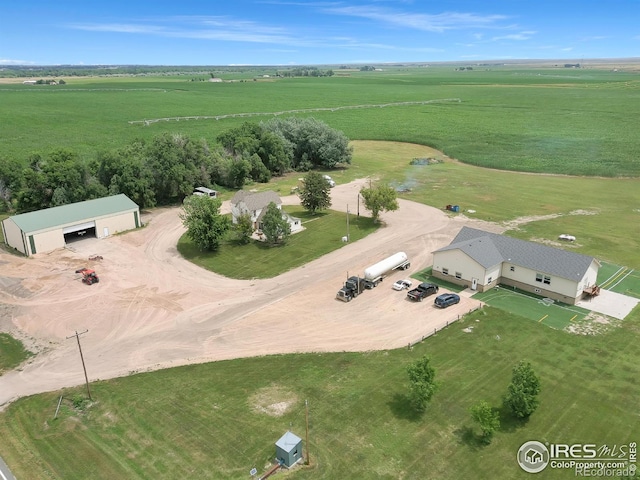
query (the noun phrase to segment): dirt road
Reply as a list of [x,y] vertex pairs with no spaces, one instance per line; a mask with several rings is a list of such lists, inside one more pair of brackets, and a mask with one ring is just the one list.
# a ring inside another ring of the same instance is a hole
[[[19,370],[0,375],[0,405],[26,395],[82,384],[84,380],[77,344],[73,333],[89,330],[80,337],[90,380],[107,379],[135,372],[206,361],[281,353],[320,351],[362,351],[402,347],[476,307],[479,302],[463,297],[461,303],[443,311],[433,308],[432,302],[414,303],[407,300],[405,294],[391,290],[391,282],[431,265],[432,251],[447,244],[465,223],[496,232],[500,228],[458,216],[453,219],[438,209],[400,199],[400,210],[382,215],[386,226],[357,243],[349,244],[317,260],[272,279],[248,281],[232,280],[212,273],[183,260],[175,246],[184,229],[178,217],[179,208],[158,209],[142,218],[146,228],[105,239],[87,239],[71,244],[71,248],[24,258],[0,252],[0,331],[9,332],[40,352]],[[347,304],[334,299],[348,271],[351,275],[398,251],[405,251],[411,260],[411,270],[393,273],[383,284]],[[333,209],[345,211],[349,202],[352,211],[364,179],[332,188]],[[95,266],[100,276],[100,284],[85,286],[73,271],[83,266]],[[298,203],[297,197],[284,197],[284,204]],[[86,260],[96,253],[105,259],[94,262]]]

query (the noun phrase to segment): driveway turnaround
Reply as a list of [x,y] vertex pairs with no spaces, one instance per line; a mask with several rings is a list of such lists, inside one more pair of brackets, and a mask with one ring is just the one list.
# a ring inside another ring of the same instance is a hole
[[[0,252],[0,331],[9,332],[38,354],[21,368],[0,376],[0,406],[22,396],[84,384],[83,368],[74,334],[82,331],[81,344],[89,380],[106,379],[160,368],[225,359],[282,353],[381,350],[407,346],[479,306],[481,302],[464,296],[459,304],[440,311],[430,302],[417,303],[406,300],[406,292],[393,291],[392,283],[430,266],[433,251],[449,243],[464,224],[500,233],[501,227],[461,216],[451,217],[439,209],[400,199],[398,211],[382,214],[383,228],[354,244],[345,244],[337,237],[340,249],[272,279],[234,280],[209,272],[183,259],[176,250],[176,243],[185,230],[179,218],[180,208],[160,208],[142,216],[146,228],[103,239],[86,239],[72,244],[69,248],[25,258]],[[347,303],[334,299],[347,274],[362,274],[365,268],[401,250],[409,254],[411,270],[395,272],[376,288]],[[332,188],[332,209],[353,212],[361,186],[368,184],[364,179]],[[74,271],[83,267],[95,268],[101,280],[98,284],[87,286]],[[298,204],[298,196],[283,197],[284,204]],[[98,254],[103,260],[88,261]],[[222,211],[230,211],[226,201]]]

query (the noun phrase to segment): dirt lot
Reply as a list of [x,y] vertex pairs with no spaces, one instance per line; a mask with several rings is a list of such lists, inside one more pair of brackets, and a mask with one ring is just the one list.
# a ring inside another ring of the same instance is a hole
[[[90,380],[105,379],[140,371],[206,361],[280,353],[320,351],[362,351],[403,347],[478,306],[478,301],[463,297],[461,303],[442,311],[434,308],[431,301],[416,304],[407,300],[405,294],[391,290],[391,282],[431,265],[432,251],[447,244],[464,224],[499,232],[502,228],[460,216],[452,218],[438,209],[400,199],[400,210],[382,216],[386,226],[363,240],[345,246],[320,259],[272,279],[249,281],[233,280],[208,272],[182,259],[174,246],[184,230],[178,217],[179,208],[159,209],[142,217],[146,228],[105,239],[84,239],[66,249],[26,259],[0,252],[0,331],[9,332],[40,353],[19,370],[0,376],[0,406],[18,397],[84,383],[77,342],[69,335],[89,330],[80,338]],[[348,271],[351,275],[398,251],[406,251],[413,265],[407,272],[395,272],[383,284],[347,304],[334,299]],[[364,179],[332,188],[333,209],[346,211],[347,202],[353,205]],[[101,283],[91,286],[84,285],[74,270],[83,266],[96,267]],[[86,259],[97,253],[104,260],[91,262]],[[284,203],[297,203],[297,197],[284,197]]]

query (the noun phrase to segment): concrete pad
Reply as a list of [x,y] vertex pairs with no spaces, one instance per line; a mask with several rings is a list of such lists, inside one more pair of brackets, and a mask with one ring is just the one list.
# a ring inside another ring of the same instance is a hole
[[576,302],[577,306],[622,320],[636,307],[640,300],[618,293],[602,289],[601,288],[600,295]]

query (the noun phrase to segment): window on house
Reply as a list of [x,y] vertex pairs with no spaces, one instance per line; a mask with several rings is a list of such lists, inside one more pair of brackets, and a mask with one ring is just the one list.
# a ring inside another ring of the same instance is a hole
[[448,268],[444,268],[443,267],[442,272],[444,275],[448,275],[449,273],[449,272]]
[[543,280],[543,275],[539,273],[536,273],[536,278],[534,279],[538,282],[542,282]]
[[461,272],[457,272],[456,271],[455,276],[457,279],[461,279],[462,277],[462,276]]
[[515,267],[514,266],[510,266],[510,271],[514,272],[515,271]]
[[549,276],[544,276],[543,283],[549,285],[550,285],[550,280],[551,280]]

